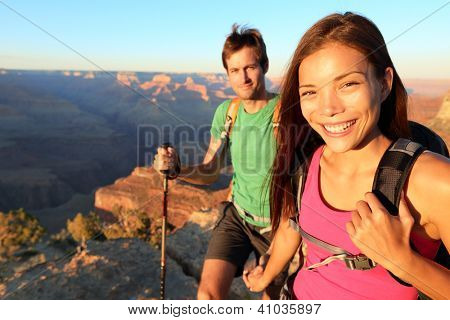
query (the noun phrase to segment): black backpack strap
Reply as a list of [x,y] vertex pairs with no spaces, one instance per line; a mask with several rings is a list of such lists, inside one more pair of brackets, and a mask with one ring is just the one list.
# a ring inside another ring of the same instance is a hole
[[402,190],[406,181],[415,162],[425,149],[420,144],[407,139],[400,138],[391,145],[384,154],[378,166],[373,182],[372,191],[391,215],[398,215],[398,209]]
[[433,131],[425,126],[421,124],[411,121],[408,122],[411,133],[412,140],[421,144],[425,149],[444,156],[449,158],[449,152],[447,147],[443,139]]
[[301,206],[301,200],[305,185],[307,176],[307,165],[308,164],[304,163],[298,167],[295,173],[292,178],[292,189],[293,193],[296,212],[294,216],[290,218],[289,222],[291,228],[300,233],[299,220],[299,213]]
[[[372,191],[391,215],[398,216],[400,198],[405,183],[417,158],[422,154],[425,149],[422,145],[407,139],[400,138],[394,142],[385,152],[378,166],[373,182]],[[389,272],[394,279],[403,285],[410,286],[410,285]],[[411,241],[411,246],[413,250],[417,251],[414,246]]]

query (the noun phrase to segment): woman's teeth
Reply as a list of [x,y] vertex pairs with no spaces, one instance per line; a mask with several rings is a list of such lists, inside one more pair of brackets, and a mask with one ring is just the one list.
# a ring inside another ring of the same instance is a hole
[[349,129],[352,125],[356,123],[356,120],[352,120],[345,123],[341,123],[336,125],[332,125],[326,124],[328,125],[323,125],[326,130],[331,133],[340,133],[344,132]]

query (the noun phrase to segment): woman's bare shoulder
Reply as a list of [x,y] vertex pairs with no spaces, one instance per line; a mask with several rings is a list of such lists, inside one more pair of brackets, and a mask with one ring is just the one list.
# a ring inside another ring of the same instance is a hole
[[420,155],[412,169],[410,177],[410,183],[417,184],[424,187],[428,185],[428,187],[438,184],[442,186],[450,184],[450,159],[449,159],[439,154],[427,151]]
[[415,208],[420,214],[424,220],[432,223],[437,226],[442,225],[443,219],[447,220],[447,212],[450,205],[450,160],[442,155],[430,152],[424,152],[417,160],[411,171],[408,183],[407,196]]

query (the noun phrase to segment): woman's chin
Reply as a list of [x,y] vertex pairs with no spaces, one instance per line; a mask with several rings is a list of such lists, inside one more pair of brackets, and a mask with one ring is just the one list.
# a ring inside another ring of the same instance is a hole
[[337,138],[326,136],[322,136],[323,139],[328,149],[335,153],[342,153],[350,151],[356,148],[358,144],[352,139],[346,138]]

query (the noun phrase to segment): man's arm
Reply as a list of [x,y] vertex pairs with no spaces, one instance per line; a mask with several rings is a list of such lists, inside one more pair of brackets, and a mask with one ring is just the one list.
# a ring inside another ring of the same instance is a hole
[[[225,142],[220,139],[216,139],[211,135],[210,143],[202,164],[189,166],[182,166],[178,177],[184,181],[195,184],[210,184],[214,182],[219,178],[220,172],[224,165],[226,157]],[[172,148],[165,149],[159,147],[153,165],[154,169],[160,172],[163,170],[168,170],[173,171],[176,163],[179,159],[176,150]]]
[[210,143],[202,164],[191,166],[182,166],[179,178],[184,181],[195,184],[210,184],[214,182],[218,179],[220,175],[220,171],[224,166],[226,157],[226,153],[225,142],[220,139],[216,139],[211,135]]

